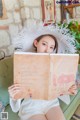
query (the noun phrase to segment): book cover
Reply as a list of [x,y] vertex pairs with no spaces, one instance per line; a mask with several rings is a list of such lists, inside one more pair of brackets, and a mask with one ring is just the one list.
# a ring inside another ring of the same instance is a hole
[[14,55],[14,83],[18,83],[21,84],[22,91],[20,93],[16,94],[17,99],[20,98],[27,98],[32,97],[34,99],[44,99],[46,100],[55,98],[61,95],[62,94],[68,94],[68,90],[75,82],[76,75],[78,64],[78,55],[76,54],[57,54],[39,53],[32,53],[20,52],[16,52]]

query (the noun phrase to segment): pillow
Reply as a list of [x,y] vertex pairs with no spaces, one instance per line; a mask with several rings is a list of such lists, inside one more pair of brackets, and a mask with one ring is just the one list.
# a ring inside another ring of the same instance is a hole
[[13,76],[13,74],[12,76],[13,72],[12,69],[13,71],[12,65],[13,65],[12,61],[12,57],[10,57],[5,59],[4,59],[0,61],[0,100],[4,106],[8,105],[9,103],[9,97],[8,88],[12,83],[13,78],[12,80]]

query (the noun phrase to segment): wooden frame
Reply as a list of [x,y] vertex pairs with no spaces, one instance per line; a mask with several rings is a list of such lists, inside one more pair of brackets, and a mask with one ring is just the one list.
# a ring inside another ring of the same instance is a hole
[[45,23],[50,23],[55,22],[55,0],[41,0],[42,14],[42,21]]
[[[72,19],[76,18],[76,16],[77,11],[75,11],[76,13],[74,13],[74,8],[76,9],[76,8],[80,6],[80,2],[79,4],[78,3],[74,4],[64,5],[61,5],[61,22],[62,22],[67,19],[66,16],[67,11],[70,17],[70,19]],[[75,14],[75,15],[74,16],[74,14]],[[79,15],[80,15],[80,14],[79,13]]]
[[0,20],[5,19],[7,19],[6,8],[5,7],[4,0],[2,0],[3,9],[2,13],[3,11],[3,14],[1,18],[0,16]]

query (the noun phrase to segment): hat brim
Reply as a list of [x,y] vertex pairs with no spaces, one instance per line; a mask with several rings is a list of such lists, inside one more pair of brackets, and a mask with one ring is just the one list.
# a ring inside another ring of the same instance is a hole
[[40,27],[40,25],[38,26],[31,27],[29,28],[27,27],[22,29],[22,31],[13,39],[12,43],[15,49],[15,47],[21,47],[23,51],[31,51],[31,49],[34,50],[33,43],[36,38],[42,35],[46,35],[49,34],[55,36],[58,42],[58,53],[75,53],[76,51],[75,42],[75,38],[72,36],[70,34],[68,29],[64,28],[61,27],[61,29],[58,25],[54,26],[56,25],[51,25],[45,26],[41,25]]

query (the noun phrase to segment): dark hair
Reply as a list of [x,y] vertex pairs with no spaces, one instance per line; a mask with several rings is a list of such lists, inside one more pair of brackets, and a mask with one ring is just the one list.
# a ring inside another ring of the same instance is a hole
[[[50,34],[44,34],[46,35],[42,35],[36,38],[37,41],[39,42],[42,38],[46,36],[50,36],[55,42],[55,46],[54,49],[57,54],[58,50],[58,43],[56,37]],[[33,42],[33,46],[36,48],[36,47]],[[36,50],[37,50],[38,49],[36,49]]]

